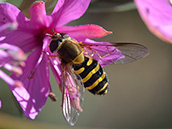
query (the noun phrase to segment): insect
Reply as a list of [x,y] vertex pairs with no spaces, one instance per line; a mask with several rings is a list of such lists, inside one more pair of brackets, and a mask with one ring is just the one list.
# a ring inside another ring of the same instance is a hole
[[[80,112],[82,112],[82,108],[80,106],[83,102],[84,87],[93,94],[104,95],[108,92],[109,82],[106,74],[102,67],[108,64],[114,63],[115,64],[121,64],[129,62],[134,61],[145,56],[149,54],[149,50],[145,46],[135,43],[114,43],[112,44],[108,43],[98,44],[94,43],[94,44],[79,42],[71,38],[68,34],[64,33],[54,33],[51,37],[51,41],[49,45],[50,51],[55,55],[61,60],[62,76],[61,74],[62,80],[61,84],[63,97],[62,98],[62,111],[65,119],[70,125],[74,125],[78,117]],[[115,57],[111,58],[111,54],[112,55],[118,54],[122,52],[121,57]]]

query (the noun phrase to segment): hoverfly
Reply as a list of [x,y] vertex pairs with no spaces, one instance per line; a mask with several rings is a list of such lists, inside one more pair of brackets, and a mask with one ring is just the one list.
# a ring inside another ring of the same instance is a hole
[[[71,38],[68,34],[64,33],[54,33],[55,34],[51,35],[51,40],[49,46],[50,51],[56,55],[59,58],[61,62],[62,73],[61,77],[62,97],[62,110],[64,117],[69,124],[73,126],[78,118],[80,112],[82,112],[82,108],[80,106],[83,102],[83,97],[84,87],[93,94],[100,95],[105,95],[108,91],[109,82],[105,72],[102,67],[108,64],[114,63],[115,64],[121,64],[133,61],[148,55],[149,51],[145,46],[135,43],[117,43],[109,44],[111,43],[98,44],[94,43],[94,44],[79,42]],[[116,58],[115,55],[121,53],[122,51],[121,57]],[[115,57],[110,58],[112,54]]]

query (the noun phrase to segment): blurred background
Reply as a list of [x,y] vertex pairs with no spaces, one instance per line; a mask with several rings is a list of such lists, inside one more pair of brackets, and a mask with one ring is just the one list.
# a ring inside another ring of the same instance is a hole
[[[81,128],[85,129],[89,128],[93,129],[94,128],[107,129],[114,128],[163,128],[172,127],[172,100],[171,102],[172,94],[172,44],[165,43],[150,33],[141,19],[135,7],[134,3],[130,0],[94,0],[85,14],[79,19],[70,23],[69,25],[96,24],[101,26],[114,33],[108,36],[95,40],[99,41],[120,42],[136,42],[147,46],[150,50],[151,54],[147,57],[134,62],[122,65],[109,65],[104,68],[108,75],[110,82],[110,92],[105,96],[95,96],[86,91],[85,94],[85,101],[83,107],[84,112],[80,114],[79,119],[73,129]],[[14,103],[12,95],[6,83],[0,80],[0,98],[2,101],[3,106],[0,112],[0,128],[51,128],[62,129],[71,128],[63,118],[61,106],[61,93],[58,88],[55,79],[51,73],[51,82],[54,92],[58,98],[58,102],[53,102],[49,99],[44,107],[35,120],[29,120],[21,115],[17,107],[16,103]],[[29,10],[29,4],[24,3],[22,0],[17,0],[9,3],[14,4],[22,10],[29,17],[27,9]],[[47,11],[50,12],[57,1],[49,0],[47,6]],[[30,0],[30,1],[31,3],[34,1]],[[0,2],[5,2],[1,0]]]

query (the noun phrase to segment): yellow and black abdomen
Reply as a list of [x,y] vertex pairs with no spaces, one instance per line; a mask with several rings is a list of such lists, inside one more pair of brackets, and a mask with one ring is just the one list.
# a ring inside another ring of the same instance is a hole
[[107,93],[108,89],[108,84],[109,86],[108,80],[106,76],[106,74],[103,70],[103,69],[97,61],[93,59],[86,57],[85,56],[84,62],[83,62],[80,64],[75,65],[74,63],[73,68],[74,66],[74,72],[79,75],[80,75],[84,84],[84,87],[92,93],[94,94],[103,95]]

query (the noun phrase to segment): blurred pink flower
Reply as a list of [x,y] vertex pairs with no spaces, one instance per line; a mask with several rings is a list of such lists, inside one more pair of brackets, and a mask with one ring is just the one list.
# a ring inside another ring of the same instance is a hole
[[2,106],[1,100],[0,101],[0,110]]
[[[3,67],[8,70],[12,72],[16,76],[20,76],[22,73],[22,68],[21,70],[20,66],[24,66],[25,65],[24,61],[25,59],[25,55],[23,51],[19,48],[13,45],[8,45],[10,44],[2,43],[4,44],[0,44],[0,67]],[[0,78],[4,80],[7,84],[11,85],[12,86],[21,87],[24,85],[21,82],[10,77],[1,70],[0,71]]]
[[[0,65],[1,69],[2,67],[10,71],[16,76],[20,76],[22,73],[22,68],[21,70],[20,66],[24,66],[25,65],[24,61],[25,59],[25,55],[23,51],[19,48],[13,45],[8,45],[10,44],[2,43],[4,44],[0,44]],[[17,88],[20,90],[25,88],[23,88],[23,83],[20,81],[8,76],[8,75],[1,70],[0,71],[0,78],[6,82],[8,84],[12,86],[10,87]],[[1,101],[0,99],[0,110],[1,108]]]
[[[0,67],[3,67],[8,70],[15,74],[16,76],[20,76],[22,73],[22,69],[19,67],[25,65],[24,61],[25,59],[26,58],[24,53],[21,49],[16,46],[9,44],[5,43],[1,43],[0,46]],[[0,71],[0,78],[2,79],[8,84],[12,86],[22,87],[23,85],[20,81],[14,80],[6,74],[1,70]],[[16,22],[11,22],[13,23],[7,23],[0,26],[0,32],[9,31],[9,32],[17,29],[17,25],[18,26]],[[0,37],[3,38],[5,37]]]
[[172,43],[172,1],[170,0],[135,0],[136,5],[140,14],[140,15],[150,31],[159,38],[164,41]]
[[[16,46],[5,43],[1,43],[0,46],[0,65],[1,69],[2,67],[12,72],[16,76],[20,76],[22,73],[22,69],[19,67],[25,65],[24,61],[25,59],[25,55],[23,51],[19,48]],[[0,78],[5,81],[5,82],[13,87],[19,88],[23,88],[23,83],[10,77],[5,73],[1,70],[0,71]],[[13,23],[7,23],[0,26],[0,32],[7,31],[12,31],[16,29],[17,29],[17,23],[15,22],[11,22]],[[1,99],[0,102],[0,109],[2,105],[1,104]],[[3,38],[5,37],[0,37]]]
[[[61,62],[55,57],[48,57],[46,53],[51,53],[49,49],[50,37],[45,34],[53,34],[52,29],[56,32],[61,33],[66,33],[78,41],[89,43],[93,43],[102,44],[88,39],[89,38],[98,38],[106,35],[112,33],[105,30],[101,26],[90,24],[92,25],[68,26],[63,26],[73,20],[80,18],[85,12],[89,6],[90,0],[58,0],[58,1],[51,15],[47,15],[45,9],[45,3],[42,1],[38,1],[34,2],[30,9],[30,13],[31,19],[26,18],[20,10],[14,6],[8,3],[0,3],[0,26],[12,22],[17,22],[18,28],[12,32],[6,31],[0,32],[0,43],[4,43],[4,42],[16,45],[21,48],[25,53],[31,51],[25,62],[26,66],[22,69],[23,71],[23,75],[19,77],[15,77],[13,73],[12,77],[21,81],[24,85],[24,89],[15,88],[11,86],[10,87],[14,95],[21,106],[24,112],[25,116],[29,118],[34,119],[44,106],[48,96],[54,101],[56,100],[55,96],[52,92],[49,80],[49,66],[50,66],[57,82],[60,87],[61,80]],[[114,51],[117,55],[109,56],[106,60],[118,59],[124,56],[117,50]],[[80,111],[81,110],[79,106],[77,107],[77,101],[73,102]],[[105,53],[105,49],[102,48],[102,53]],[[110,60],[108,64],[113,63]],[[102,64],[103,66],[106,64]]]

